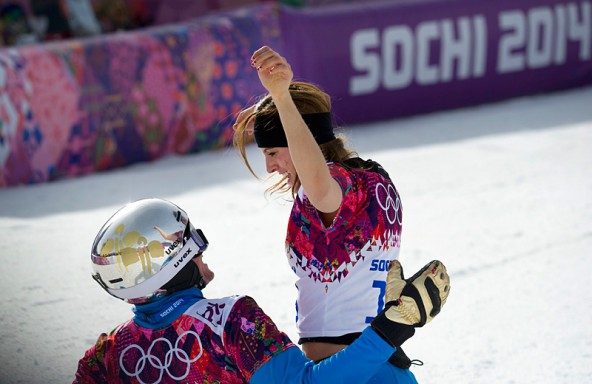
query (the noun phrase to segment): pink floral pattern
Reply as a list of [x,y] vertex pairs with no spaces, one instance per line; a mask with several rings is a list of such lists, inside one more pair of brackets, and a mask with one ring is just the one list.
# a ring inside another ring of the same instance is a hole
[[[402,209],[398,193],[391,181],[374,172],[347,169],[336,164],[329,164],[332,176],[340,185],[344,193],[343,201],[332,226],[324,228],[317,211],[305,195],[294,202],[287,230],[286,245],[289,260],[298,275],[306,275],[311,281],[332,282],[346,277],[349,273],[348,268],[364,257],[362,251],[370,246],[386,250],[392,247],[400,247],[400,239],[402,227]],[[384,195],[381,190],[389,190],[390,195]]]
[[[182,154],[196,152],[229,145],[232,137],[232,125],[235,114],[260,93],[260,84],[249,62],[250,53],[264,44],[278,44],[278,18],[272,7],[262,6],[251,10],[194,20],[161,28],[106,35],[99,39],[75,40],[11,49],[0,49],[0,187],[48,181],[123,166],[140,161],[152,160],[171,153]],[[248,11],[255,24],[243,23]]]
[[[248,383],[251,377],[258,368],[274,356],[291,347],[295,347],[286,334],[280,331],[251,297],[242,297],[235,303],[223,327],[222,336],[202,320],[187,314],[182,315],[169,326],[159,329],[142,328],[131,320],[119,326],[108,335],[101,334],[96,344],[88,350],[79,362],[75,383],[94,383],[98,382],[127,383],[156,382],[155,377],[161,383]],[[175,354],[170,354],[171,349],[175,349]],[[147,360],[148,353],[151,360]]]

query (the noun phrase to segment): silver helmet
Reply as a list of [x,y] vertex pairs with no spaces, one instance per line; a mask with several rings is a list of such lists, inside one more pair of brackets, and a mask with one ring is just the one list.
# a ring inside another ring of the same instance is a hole
[[140,200],[128,204],[115,213],[103,226],[98,233],[92,246],[91,257],[94,279],[110,294],[132,304],[144,303],[167,293],[163,286],[173,279],[193,258],[202,254],[208,246],[208,242],[202,231],[193,227],[186,212],[176,205],[166,200],[153,198]]

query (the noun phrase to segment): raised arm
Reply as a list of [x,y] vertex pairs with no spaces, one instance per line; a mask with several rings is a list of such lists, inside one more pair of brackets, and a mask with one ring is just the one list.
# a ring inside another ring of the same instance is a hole
[[323,155],[319,147],[290,96],[289,87],[293,79],[293,73],[291,67],[284,57],[265,45],[252,54],[252,64],[257,70],[260,81],[270,94],[278,110],[287,140],[291,158],[301,183],[309,199],[316,209],[322,212],[329,213],[335,212],[339,208],[342,198],[342,192],[337,182],[332,178]]

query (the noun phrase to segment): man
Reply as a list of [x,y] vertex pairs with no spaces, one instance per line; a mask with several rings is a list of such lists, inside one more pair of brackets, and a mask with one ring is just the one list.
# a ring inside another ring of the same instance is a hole
[[[115,328],[109,335],[102,334],[96,344],[88,350],[79,362],[75,383],[340,383],[364,383],[383,367],[394,352],[421,327],[438,314],[449,294],[449,278],[443,264],[438,261],[431,262],[410,279],[404,280],[401,266],[397,261],[391,264],[387,281],[385,308],[355,342],[342,351],[316,365],[303,354],[249,296],[236,296],[213,299],[204,298],[202,290],[215,276],[203,259],[208,242],[202,231],[193,227],[186,212],[171,202],[159,199],[144,199],[129,204],[118,211],[103,225],[95,239],[91,254],[93,277],[109,294],[135,305],[133,318]],[[409,369],[398,369],[393,382],[414,383],[415,379]]]

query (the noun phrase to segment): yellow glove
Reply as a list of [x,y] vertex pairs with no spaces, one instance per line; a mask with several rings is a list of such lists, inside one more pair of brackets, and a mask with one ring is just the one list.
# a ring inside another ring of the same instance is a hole
[[391,262],[387,277],[387,284],[385,296],[385,309],[370,323],[373,329],[394,346],[399,346],[409,338],[413,336],[415,327],[421,327],[432,320],[440,311],[447,299],[450,291],[450,283],[446,268],[441,261],[435,260],[430,262],[409,279],[404,279],[402,265],[396,260]]
[[[439,260],[434,260],[426,265],[412,277],[405,281],[401,264],[397,261],[391,262],[387,278],[386,298],[387,308],[385,314],[390,321],[421,327],[432,320],[440,311],[446,302],[450,291],[450,279],[445,266]],[[391,306],[388,305],[393,302]]]

